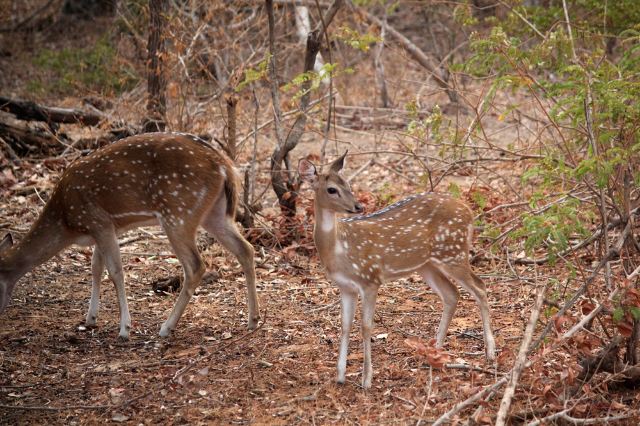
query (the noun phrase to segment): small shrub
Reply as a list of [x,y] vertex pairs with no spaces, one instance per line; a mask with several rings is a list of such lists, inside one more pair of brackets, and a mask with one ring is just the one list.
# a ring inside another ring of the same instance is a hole
[[89,90],[107,94],[119,93],[132,87],[139,78],[133,69],[122,65],[118,60],[116,51],[106,36],[97,41],[94,46],[85,48],[65,48],[61,50],[43,49],[33,59],[33,64],[47,75],[28,82],[29,90],[36,93],[54,92],[58,94],[68,94],[78,90]]

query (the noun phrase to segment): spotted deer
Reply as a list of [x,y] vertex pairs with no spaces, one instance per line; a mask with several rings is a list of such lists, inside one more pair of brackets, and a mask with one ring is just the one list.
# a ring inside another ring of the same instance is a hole
[[228,157],[195,136],[176,133],[148,133],[127,138],[112,144],[74,162],[66,169],[39,217],[22,240],[15,246],[9,233],[0,241],[0,313],[6,308],[17,281],[35,267],[43,263],[70,245],[95,245],[91,262],[92,288],[86,324],[93,327],[96,323],[98,313],[100,285],[105,266],[116,290],[120,314],[119,336],[125,339],[129,337],[131,321],[125,293],[124,278],[117,236],[127,230],[141,226],[160,225],[166,233],[172,247],[184,270],[184,279],[181,291],[170,315],[160,328],[160,336],[167,337],[175,327],[206,270],[195,243],[196,229],[201,225],[238,259],[245,275],[248,294],[249,328],[256,328],[259,312],[255,284],[254,249],[239,233],[234,222],[237,199],[237,184],[232,162]]
[[315,165],[306,159],[300,160],[298,170],[302,180],[311,184],[315,194],[315,215],[314,240],[320,258],[330,279],[340,288],[342,332],[337,367],[337,383],[344,383],[349,340],[358,294],[362,300],[362,331],[364,358],[362,385],[365,389],[371,386],[373,371],[371,361],[371,337],[377,292],[383,282],[418,273],[442,300],[444,307],[437,333],[436,346],[442,347],[459,298],[455,281],[472,294],[479,306],[483,325],[486,358],[494,361],[495,347],[494,339],[490,326],[490,317],[484,282],[470,270],[468,254],[472,236],[472,212],[464,203],[449,196],[432,193],[414,195],[371,214],[354,216],[338,220],[335,215],[361,213],[364,209],[354,198],[349,185],[339,174],[344,164],[346,153],[331,164],[328,174],[318,174]]

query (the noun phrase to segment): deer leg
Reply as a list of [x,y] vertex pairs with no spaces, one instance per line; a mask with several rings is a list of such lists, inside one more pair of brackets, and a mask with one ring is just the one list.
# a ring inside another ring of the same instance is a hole
[[256,292],[256,280],[254,258],[254,250],[251,244],[244,239],[231,219],[223,215],[215,215],[215,211],[203,224],[203,227],[210,233],[228,250],[236,257],[242,268],[246,278],[248,307],[248,329],[255,329],[259,320],[259,305]]
[[168,337],[175,328],[195,290],[200,283],[206,269],[197,249],[195,241],[195,229],[173,228],[164,223],[163,227],[169,239],[173,249],[183,268],[184,276],[183,285],[177,300],[168,318],[162,325],[159,333],[161,337]]
[[485,350],[487,359],[491,361],[495,360],[495,340],[491,328],[489,306],[486,295],[486,288],[484,282],[476,274],[471,271],[469,273],[479,290],[477,300],[480,308],[483,326],[483,330],[485,343]]
[[420,272],[424,280],[430,287],[440,298],[443,304],[443,310],[436,337],[436,347],[442,347],[446,338],[448,328],[456,310],[459,297],[459,293],[457,288],[445,275],[432,265],[429,265]]
[[337,369],[338,373],[337,382],[343,384],[346,378],[346,368],[350,333],[354,317],[357,298],[357,293],[344,290],[341,290],[341,336]]
[[373,322],[375,310],[375,304],[377,296],[377,288],[372,286],[362,289],[362,332],[364,356],[362,386],[365,390],[371,387],[373,371],[371,359],[371,336],[373,328]]
[[99,306],[100,288],[101,282],[105,267],[105,261],[98,247],[96,246],[93,252],[91,264],[92,274],[92,288],[90,301],[85,323],[88,326],[95,326],[96,324]]
[[471,294],[479,306],[482,322],[486,356],[489,361],[495,360],[495,342],[493,334],[491,330],[490,321],[490,310],[486,294],[486,290],[484,282],[466,266],[452,266],[448,265],[442,267],[445,273],[449,275]]
[[[99,251],[102,258],[105,264],[110,278],[115,286],[120,314],[120,327],[119,336],[123,339],[128,339],[131,325],[131,319],[127,302],[124,284],[124,274],[122,266],[119,247],[115,232],[111,227],[111,232],[102,234],[94,237],[96,241],[96,246],[95,250]],[[92,262],[92,270],[94,269]]]

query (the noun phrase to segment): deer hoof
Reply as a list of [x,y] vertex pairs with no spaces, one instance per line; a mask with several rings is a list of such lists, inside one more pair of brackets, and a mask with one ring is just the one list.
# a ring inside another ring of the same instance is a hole
[[159,333],[160,337],[166,338],[170,336],[171,334],[171,329],[165,324],[163,324],[163,325],[161,328]]

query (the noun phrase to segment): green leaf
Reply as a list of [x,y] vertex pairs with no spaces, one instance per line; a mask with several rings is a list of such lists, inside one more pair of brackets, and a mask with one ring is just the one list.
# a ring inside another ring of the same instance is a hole
[[365,52],[369,50],[371,45],[383,40],[381,38],[371,33],[361,33],[347,26],[341,26],[336,33],[336,38],[342,41],[349,46],[360,51]]
[[447,189],[450,194],[455,198],[461,198],[462,193],[461,189],[456,183],[452,182],[450,182],[448,187]]
[[616,322],[620,322],[624,317],[624,312],[623,308],[619,307],[616,307],[613,312],[612,317],[612,319]]

